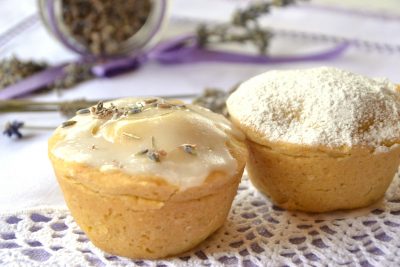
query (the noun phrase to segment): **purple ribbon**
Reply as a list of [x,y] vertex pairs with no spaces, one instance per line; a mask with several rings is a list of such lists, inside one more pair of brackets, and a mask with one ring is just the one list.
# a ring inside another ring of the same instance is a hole
[[[96,64],[92,69],[92,73],[97,77],[110,77],[121,74],[125,72],[135,70],[150,60],[156,61],[161,64],[169,65],[174,64],[182,64],[204,62],[222,62],[237,63],[260,64],[272,64],[287,63],[305,61],[317,61],[328,60],[340,56],[350,44],[346,43],[341,43],[330,49],[321,52],[304,55],[292,56],[279,56],[253,55],[205,49],[199,46],[196,36],[192,35],[187,35],[174,38],[158,45],[148,51],[138,55],[124,58],[114,59],[109,59],[106,63]],[[55,80],[61,78],[64,74],[64,68],[66,63],[58,66],[52,67],[29,77],[0,91],[0,99],[8,99],[22,96],[48,85],[52,84]]]
[[274,64],[295,62],[302,61],[314,61],[325,60],[337,57],[348,47],[348,43],[341,43],[333,48],[322,52],[298,56],[278,56],[258,55],[242,54],[238,53],[204,49],[199,46],[196,36],[192,35],[187,35],[170,40],[155,47],[148,55],[149,58],[164,64],[195,63],[196,62],[220,62],[239,63],[262,64]]
[[196,36],[192,35],[187,35],[174,38],[168,41],[162,43],[145,53],[133,58],[126,58],[115,60],[111,60],[110,62],[95,66],[92,71],[98,77],[111,77],[127,71],[135,69],[149,60],[153,60],[165,65],[204,62],[222,62],[237,63],[260,64],[272,64],[287,63],[305,61],[315,61],[328,60],[336,57],[343,53],[348,47],[349,43],[341,43],[330,49],[321,52],[298,56],[278,56],[254,55],[236,53],[204,49],[199,46]]

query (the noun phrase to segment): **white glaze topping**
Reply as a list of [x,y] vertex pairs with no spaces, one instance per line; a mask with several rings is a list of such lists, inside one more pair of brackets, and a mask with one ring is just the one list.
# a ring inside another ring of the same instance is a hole
[[271,142],[285,142],[308,145],[322,145],[330,147],[352,146],[359,145],[382,149],[382,147],[390,146],[400,139],[400,96],[394,84],[382,79],[372,79],[346,71],[327,67],[321,67],[312,69],[300,70],[270,71],[255,77],[243,83],[237,91],[233,93],[227,101],[229,113],[243,125],[251,129]]
[[[222,171],[230,175],[236,171],[236,161],[229,152],[226,143],[233,136],[240,139],[244,138],[241,133],[233,128],[229,121],[222,116],[193,105],[174,105],[170,108],[168,102],[158,98],[156,102],[146,104],[140,99],[128,98],[114,101],[113,112],[109,112],[112,103],[105,103],[102,113],[97,112],[100,116],[96,115],[96,111],[93,107],[91,114],[78,115],[71,119],[76,124],[66,127],[60,127],[56,130],[63,137],[54,147],[52,152],[56,157],[68,161],[82,163],[98,168],[103,172],[114,171],[118,170],[129,174],[157,176],[164,179],[171,184],[179,186],[182,190],[194,186],[201,185],[209,174],[213,171]],[[137,111],[138,106],[141,111],[135,114],[128,114],[130,109]]]

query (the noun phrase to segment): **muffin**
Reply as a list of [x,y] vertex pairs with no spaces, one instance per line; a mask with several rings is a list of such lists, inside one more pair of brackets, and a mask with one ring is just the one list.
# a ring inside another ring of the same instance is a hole
[[251,180],[255,187],[268,196],[278,205],[286,209],[310,212],[321,212],[344,209],[350,209],[368,206],[383,197],[397,170],[400,159],[400,96],[395,84],[383,79],[373,79],[335,68],[322,67],[302,70],[270,71],[255,77],[243,83],[227,100],[227,107],[232,120],[247,136],[250,154],[247,169]]
[[78,111],[77,115],[57,128],[49,141],[49,155],[66,202],[76,222],[96,246],[107,252],[125,257],[154,259],[181,253],[194,247],[223,225],[238,187],[247,157],[247,149],[244,139],[244,135],[222,116],[200,107],[189,105],[185,105],[178,101],[167,101],[158,98],[146,99],[127,98],[109,102]]

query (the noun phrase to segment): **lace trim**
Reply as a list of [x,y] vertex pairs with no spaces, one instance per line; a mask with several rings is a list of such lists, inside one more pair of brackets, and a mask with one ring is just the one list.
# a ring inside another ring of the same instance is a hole
[[244,178],[240,186],[227,222],[219,231],[195,249],[178,257],[155,261],[143,260],[133,260],[107,254],[96,248],[78,227],[66,209],[52,207],[31,209],[0,215],[0,265],[16,266],[66,266],[124,266],[128,265],[147,266],[263,266],[267,264],[273,266],[296,266],[300,265],[327,266],[349,265],[354,266],[395,266],[400,264],[400,237],[400,196],[399,179],[397,175],[384,200],[369,208],[348,212],[341,212],[313,215],[296,212],[288,212],[273,205],[253,188],[248,179]]

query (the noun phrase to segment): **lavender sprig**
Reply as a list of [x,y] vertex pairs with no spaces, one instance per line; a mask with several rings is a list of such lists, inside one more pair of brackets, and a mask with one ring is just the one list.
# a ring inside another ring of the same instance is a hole
[[24,126],[24,122],[18,121],[14,121],[10,122],[7,122],[3,131],[3,135],[6,135],[11,138],[11,137],[15,136],[19,139],[23,137],[23,136],[20,131],[20,129]]
[[211,26],[204,24],[200,25],[197,30],[197,36],[200,46],[206,46],[215,43],[252,43],[258,50],[259,54],[266,54],[269,43],[273,35],[268,28],[263,28],[260,26],[259,19],[270,12],[272,6],[281,7],[293,4],[301,0],[274,0],[270,1],[258,2],[251,4],[245,9],[235,11],[232,15],[230,22],[222,24]]
[[[40,101],[36,101],[21,99],[23,100],[0,100],[0,113],[15,112],[46,112],[57,111],[66,117],[70,117],[74,115],[78,111],[97,104],[100,100],[90,100],[80,99],[69,101],[58,101],[52,102]],[[161,95],[156,97],[170,99],[178,99],[193,98],[198,95],[192,94],[178,94],[174,95]],[[103,102],[111,101],[111,99],[104,99]]]
[[3,134],[11,138],[15,136],[18,140],[24,137],[22,133],[21,134],[21,129],[36,130],[51,130],[55,129],[55,127],[43,126],[38,126],[28,125],[21,121],[15,120],[13,121],[7,122],[4,127]]

